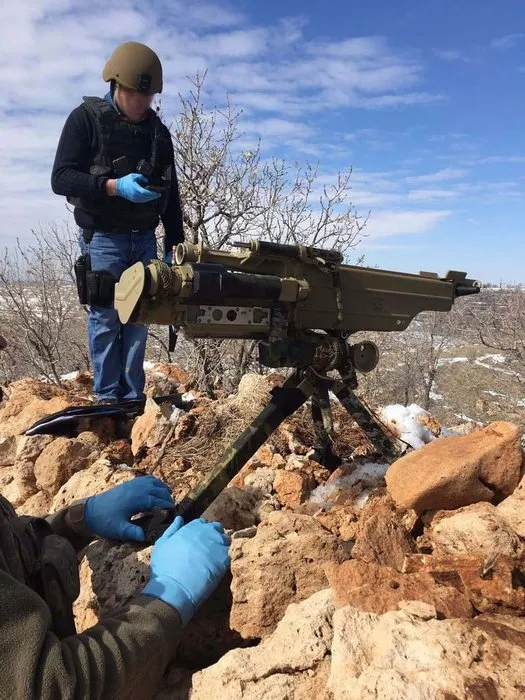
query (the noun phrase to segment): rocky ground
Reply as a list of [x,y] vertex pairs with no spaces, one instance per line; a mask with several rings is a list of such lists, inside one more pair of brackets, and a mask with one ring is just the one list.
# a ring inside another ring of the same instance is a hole
[[[518,427],[506,422],[461,426],[445,436],[437,422],[414,407],[384,411],[384,417],[403,439],[417,446],[391,465],[381,462],[351,419],[336,405],[334,449],[345,461],[333,474],[308,458],[314,433],[306,410],[286,422],[244,467],[206,516],[221,521],[232,534],[231,574],[187,628],[178,656],[157,696],[165,700],[260,700],[345,700],[366,698],[416,700],[519,698],[525,697],[525,489],[523,452]],[[0,490],[21,512],[37,515],[55,511],[79,497],[99,493],[138,474],[153,473],[164,479],[179,498],[195,485],[229,443],[261,409],[280,376],[245,375],[237,394],[213,402],[191,391],[191,378],[178,366],[156,365],[148,374],[149,397],[178,393],[184,397],[184,409],[148,401],[144,415],[117,430],[110,420],[82,425],[77,437],[25,437],[24,430],[37,419],[86,398],[90,379],[82,375],[61,390],[34,380],[23,380],[7,386],[0,410]],[[81,564],[82,592],[74,607],[79,632],[129,599],[148,579],[149,549],[96,541],[85,551]]]

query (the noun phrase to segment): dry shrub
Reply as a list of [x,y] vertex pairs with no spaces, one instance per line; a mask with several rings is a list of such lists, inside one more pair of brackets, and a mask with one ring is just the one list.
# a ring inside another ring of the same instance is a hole
[[264,376],[253,374],[243,376],[236,395],[208,404],[205,409],[198,411],[197,426],[196,431],[188,439],[168,445],[164,459],[171,460],[178,458],[184,458],[191,462],[192,468],[206,471],[217,462],[224,452],[238,437],[267,404],[270,399],[270,388]]
[[[334,431],[331,437],[333,451],[345,461],[349,460],[356,449],[370,448],[370,444],[366,436],[344,408],[340,404],[333,402],[331,406]],[[315,441],[315,437],[310,405],[304,405],[292,417],[283,423],[282,428],[278,429],[270,438],[269,442],[276,451],[282,454],[290,453],[286,432],[291,431],[298,442],[307,448],[311,448]]]

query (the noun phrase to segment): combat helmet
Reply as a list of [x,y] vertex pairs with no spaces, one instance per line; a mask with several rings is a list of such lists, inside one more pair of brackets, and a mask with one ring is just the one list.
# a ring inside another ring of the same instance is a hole
[[119,45],[114,51],[108,60],[103,71],[103,80],[107,82],[113,81],[127,88],[149,95],[162,92],[162,65],[156,53],[146,45],[138,42],[130,41]]

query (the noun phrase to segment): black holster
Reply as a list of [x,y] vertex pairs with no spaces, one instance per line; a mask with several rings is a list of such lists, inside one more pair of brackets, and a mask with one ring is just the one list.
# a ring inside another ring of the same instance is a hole
[[80,304],[88,304],[87,279],[87,274],[90,269],[90,258],[89,254],[82,254],[76,261],[74,267],[78,296]]
[[84,304],[108,308],[113,306],[114,296],[115,280],[112,274],[106,271],[99,271],[95,272],[91,270],[91,262],[89,253],[85,253],[76,260],[74,267],[77,289],[80,304]]
[[112,307],[114,299],[114,292],[116,281],[111,273],[104,271],[100,271],[94,272],[90,270],[86,272],[87,304],[91,306],[107,307]]

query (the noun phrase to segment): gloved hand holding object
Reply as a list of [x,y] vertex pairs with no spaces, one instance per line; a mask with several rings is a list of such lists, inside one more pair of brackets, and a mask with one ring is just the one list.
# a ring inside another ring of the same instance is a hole
[[145,537],[142,528],[130,521],[131,516],[158,508],[169,509],[175,505],[169,487],[159,479],[152,476],[137,477],[98,495],[88,498],[84,507],[84,519],[87,526],[91,531],[100,536],[108,539],[144,541]]
[[145,176],[138,173],[132,173],[116,179],[116,195],[126,199],[134,203],[144,203],[157,199],[162,195],[158,192],[149,191],[140,185],[146,185],[148,181]]
[[155,597],[172,606],[179,612],[183,626],[187,624],[201,605],[217,587],[229,567],[231,561],[228,552],[230,541],[221,524],[217,522],[210,523],[201,518],[184,525],[183,517],[178,516],[171,525],[157,541],[154,547],[151,558],[151,578],[143,591],[144,595]]

